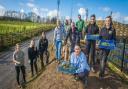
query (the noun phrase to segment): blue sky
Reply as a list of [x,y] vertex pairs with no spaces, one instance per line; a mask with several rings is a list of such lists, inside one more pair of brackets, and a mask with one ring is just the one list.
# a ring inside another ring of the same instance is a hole
[[[128,23],[128,0],[60,0],[60,15],[67,18],[70,18],[71,14],[71,7],[73,7],[73,19],[76,20],[77,20],[77,16],[79,13],[82,14],[83,19],[85,19],[85,13],[87,12],[84,10],[88,8],[89,12],[89,17],[92,14],[96,14],[97,19],[103,19],[108,15],[109,15],[112,10],[113,14],[113,19],[118,21]],[[4,9],[5,10],[14,10],[23,12],[27,12],[25,13],[32,11],[39,15],[43,17],[48,16],[46,15],[53,17],[51,16],[55,16],[57,12],[57,0],[0,0],[0,11]]]

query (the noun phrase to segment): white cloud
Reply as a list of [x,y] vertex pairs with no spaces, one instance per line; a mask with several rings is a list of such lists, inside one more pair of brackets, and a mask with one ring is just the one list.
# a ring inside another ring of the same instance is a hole
[[116,13],[112,13],[112,16],[113,20],[117,21],[121,21],[122,20],[122,16],[121,16],[120,12],[114,12]]
[[47,16],[47,14],[49,10],[46,8],[41,8],[36,5],[32,3],[27,3],[27,5],[31,10],[32,12],[41,17],[43,17]]
[[50,18],[55,17],[57,16],[57,10],[55,9],[56,10],[52,10],[48,12],[47,16],[52,17]]
[[85,8],[80,8],[78,11],[80,15],[85,15],[86,11]]
[[21,9],[20,12],[23,13],[24,13],[24,9]]
[[6,10],[4,6],[0,5],[0,16],[3,16]]
[[119,22],[128,24],[128,16],[123,16],[120,12],[116,12],[112,14],[112,17],[114,21],[118,21]]
[[48,12],[48,9],[46,8],[41,8],[40,10],[44,12]]
[[128,24],[128,16],[125,16],[124,19],[125,23]]
[[100,9],[105,12],[110,12],[112,10],[108,7],[101,7]]
[[31,8],[37,7],[32,3],[27,3],[27,5],[30,9]]
[[38,15],[39,15],[39,9],[35,7],[33,9],[32,7],[32,12]]

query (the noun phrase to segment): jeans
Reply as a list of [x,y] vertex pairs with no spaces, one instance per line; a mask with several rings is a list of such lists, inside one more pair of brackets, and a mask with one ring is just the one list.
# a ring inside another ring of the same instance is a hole
[[62,45],[62,41],[56,40],[55,43],[56,49],[55,56],[56,54],[56,59],[59,60],[61,59],[61,51]]
[[[87,56],[88,62],[91,67],[94,67],[95,63],[95,48],[96,42],[94,41],[87,41],[86,50],[87,48],[86,53],[87,51]],[[90,54],[90,59],[89,57]]]
[[105,49],[101,50],[101,54],[99,55],[101,55],[100,66],[100,71],[99,76],[102,77],[104,76],[104,74],[106,66],[107,61],[107,57],[110,51],[111,50],[103,50]]
[[36,74],[38,72],[37,65],[37,59],[31,59],[30,61],[31,71],[33,77],[34,74],[33,67],[35,67]]
[[25,76],[26,78],[25,73],[26,75],[25,70],[25,66],[15,66],[16,73],[16,77],[18,85],[20,85],[19,76],[20,78],[20,70],[22,73],[24,82],[26,82],[26,80]]

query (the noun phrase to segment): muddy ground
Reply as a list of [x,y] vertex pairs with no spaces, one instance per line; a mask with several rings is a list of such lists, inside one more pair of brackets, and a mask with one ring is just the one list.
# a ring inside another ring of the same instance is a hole
[[[49,50],[50,52],[50,64],[46,66],[46,67],[44,70],[40,71],[38,75],[35,75],[32,79],[30,72],[30,67],[28,63],[27,55],[27,51],[28,45],[30,41],[25,41],[27,42],[22,43],[22,48],[25,53],[26,53],[26,58],[25,56],[26,62],[27,79],[27,83],[24,87],[24,89],[84,89],[84,86],[81,81],[74,81],[73,76],[71,75],[63,74],[57,71],[57,64],[54,59],[54,52],[52,48],[51,50],[51,45]],[[15,73],[14,64],[10,61],[12,61],[12,56],[14,49],[14,47],[13,47],[8,51],[0,53],[0,85],[0,89],[19,89],[17,86],[15,75]],[[99,80],[98,75],[98,64],[97,67],[97,72],[95,73],[90,72],[89,77],[88,85],[87,89],[128,89],[128,85],[122,82],[120,78],[116,75],[107,69],[106,75],[105,79],[101,80]],[[47,33],[47,37],[49,38],[49,42],[52,42],[53,35],[53,31]],[[39,65],[40,60],[38,60],[38,66],[40,69],[40,63]],[[35,37],[35,38],[37,42],[38,37]]]

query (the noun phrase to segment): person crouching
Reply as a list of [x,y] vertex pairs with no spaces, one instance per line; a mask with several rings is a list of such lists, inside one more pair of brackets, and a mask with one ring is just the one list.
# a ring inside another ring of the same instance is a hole
[[75,45],[74,51],[71,55],[70,62],[75,68],[76,66],[76,70],[77,68],[75,75],[74,73],[75,77],[76,80],[76,78],[81,80],[82,80],[82,81],[85,85],[86,87],[87,85],[87,79],[90,69],[89,65],[88,65],[86,56],[85,55],[81,50],[80,46],[79,45]]

